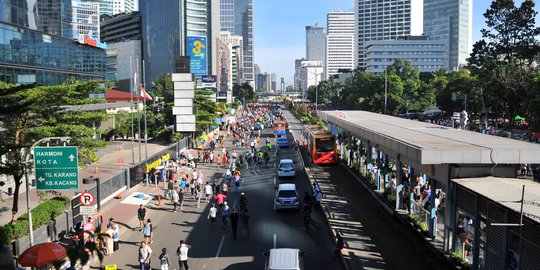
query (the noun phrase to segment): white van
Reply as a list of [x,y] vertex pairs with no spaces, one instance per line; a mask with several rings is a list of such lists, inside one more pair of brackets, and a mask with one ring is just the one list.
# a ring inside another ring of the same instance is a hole
[[275,248],[265,253],[266,259],[265,270],[304,270],[303,257],[303,252],[298,249],[288,248]]

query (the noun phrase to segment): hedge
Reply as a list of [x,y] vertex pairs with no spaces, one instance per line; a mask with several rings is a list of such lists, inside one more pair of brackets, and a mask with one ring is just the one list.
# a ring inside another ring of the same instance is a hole
[[[32,210],[33,229],[38,228],[49,223],[51,219],[61,214],[69,203],[69,198],[65,197],[55,197],[42,203]],[[23,213],[17,220],[16,224],[7,224],[0,227],[0,245],[9,245],[14,240],[22,237],[28,235],[28,215]]]

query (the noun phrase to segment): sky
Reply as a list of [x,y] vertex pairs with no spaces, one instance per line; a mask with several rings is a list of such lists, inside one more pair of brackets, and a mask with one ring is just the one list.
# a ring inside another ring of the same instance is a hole
[[[286,85],[293,85],[294,60],[305,57],[305,26],[317,24],[326,27],[326,16],[329,11],[354,11],[354,0],[254,0],[254,61],[260,66],[261,72],[276,73],[279,86],[279,78],[283,77]],[[473,43],[481,38],[480,30],[485,27],[485,21],[482,14],[489,8],[491,1],[487,0],[473,0]],[[523,1],[517,0],[515,5],[519,5]],[[540,23],[539,15],[535,23]],[[535,7],[538,12],[540,4]]]

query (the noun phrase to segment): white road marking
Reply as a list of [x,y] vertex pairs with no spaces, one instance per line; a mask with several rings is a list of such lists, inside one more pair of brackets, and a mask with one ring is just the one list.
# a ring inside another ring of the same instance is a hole
[[274,182],[273,182],[275,186],[276,184],[276,177],[273,178]]
[[222,236],[222,238],[215,257],[217,259],[219,256],[224,240],[224,237],[226,236]]
[[277,242],[276,238],[276,234],[274,234],[273,237],[273,247],[275,250],[276,246],[276,240]]

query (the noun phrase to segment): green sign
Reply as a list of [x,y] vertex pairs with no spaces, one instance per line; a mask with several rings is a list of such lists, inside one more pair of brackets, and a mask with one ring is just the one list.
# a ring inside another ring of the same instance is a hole
[[78,162],[77,147],[71,146],[69,147],[38,147],[34,148],[34,161],[36,182],[38,190],[51,190],[74,189],[78,189],[79,178],[78,171]]

